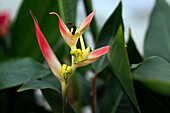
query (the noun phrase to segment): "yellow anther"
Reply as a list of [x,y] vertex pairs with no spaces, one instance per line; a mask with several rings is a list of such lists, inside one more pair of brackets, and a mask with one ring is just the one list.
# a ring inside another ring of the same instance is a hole
[[70,66],[67,66],[67,72],[70,73],[71,73],[72,69]]
[[68,79],[71,72],[72,72],[72,68],[71,67],[66,65],[67,64],[63,64],[60,68],[60,70],[61,74],[66,81],[68,80],[66,79]]
[[62,74],[66,72],[65,71],[67,67],[67,66],[68,65],[64,64],[60,67],[60,71]]
[[67,65],[65,63],[64,65],[63,63],[62,68],[66,69]]

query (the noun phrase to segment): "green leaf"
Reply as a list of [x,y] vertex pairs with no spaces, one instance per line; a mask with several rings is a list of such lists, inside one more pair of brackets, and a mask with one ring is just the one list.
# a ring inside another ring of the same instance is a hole
[[[53,113],[62,113],[62,97],[61,93],[54,91],[56,90],[47,89],[43,89],[41,90],[43,94],[43,95],[46,99],[50,106],[51,106]],[[66,113],[77,113],[68,102],[67,104],[67,108]]]
[[[17,90],[19,91],[23,91],[33,89],[41,89],[42,92],[44,97],[45,97],[47,101],[51,107],[51,108],[53,112],[54,113],[62,113],[62,99],[61,88],[59,87],[62,87],[57,85],[59,85],[59,81],[55,78],[53,74],[51,74],[48,76],[43,77],[41,80],[30,80],[23,84],[23,86],[19,89]],[[69,103],[68,104],[67,109],[67,113],[76,113]]]
[[18,89],[18,92],[25,91],[25,90],[38,89],[43,89],[50,88],[56,90],[57,91],[59,90],[55,88],[57,87],[55,87],[51,84],[45,81],[35,80],[31,80],[27,81],[26,83],[24,83],[22,87]]
[[95,73],[98,73],[102,71],[108,64],[107,55],[106,54],[104,55],[92,64],[93,68],[95,71]]
[[[116,112],[114,108],[113,109],[111,113],[133,113],[131,108],[130,105],[130,104],[126,96],[123,94],[121,98],[121,100],[119,104],[117,110],[116,108]],[[135,113],[135,112],[134,111],[134,113]]]
[[[96,38],[98,31],[96,22],[95,17],[96,16],[94,16],[90,25],[92,33],[94,40],[96,40]],[[92,0],[83,0],[84,2],[86,13],[88,15],[94,11],[93,8],[92,4]]]
[[142,113],[169,113],[170,111],[170,104],[169,102],[170,98],[164,95],[161,95],[150,90],[140,83],[136,81],[134,81],[135,90],[136,94],[139,104]]
[[137,102],[133,85],[132,74],[131,76],[130,65],[128,59],[127,51],[126,51],[123,35],[122,27],[120,25],[120,27],[114,40],[112,44],[111,45],[110,50],[109,48],[108,58],[111,68],[115,74],[115,75],[119,82],[125,93],[132,102],[138,111],[140,112],[140,110]]
[[96,43],[96,47],[94,48],[97,48],[108,45],[108,44],[113,37],[115,37],[116,34],[119,27],[122,22],[122,3],[121,1],[115,10],[112,14],[108,19],[102,28],[98,36],[97,35]]
[[31,10],[37,18],[39,23],[40,28],[49,43],[49,44],[52,48],[53,46],[57,41],[60,37],[59,26],[58,22],[54,16],[48,14],[52,11],[54,11],[58,13],[58,5],[56,0],[24,0],[19,10],[17,17],[12,26],[11,33],[11,39],[9,51],[10,56],[17,57],[22,57],[27,56],[34,58],[39,61],[43,59],[43,56],[40,50],[36,36],[35,31],[34,23],[32,18],[29,12],[29,10]]
[[137,49],[132,37],[131,32],[129,32],[129,39],[127,45],[127,50],[130,63],[131,64],[136,64],[142,62],[143,59]]
[[47,89],[43,89],[41,90],[43,94],[43,95],[51,107],[53,112],[54,113],[62,113],[62,96],[60,92],[56,92],[55,90]]
[[3,51],[1,47],[0,50],[0,60],[3,60],[7,58],[6,54],[5,56],[4,49]]
[[[115,10],[112,14],[108,19],[104,25],[98,36],[96,40],[96,47],[94,48],[97,48],[108,45],[110,41],[111,42],[113,39],[113,37],[115,37],[117,31],[122,21],[122,3],[121,1]],[[94,69],[96,73],[100,72],[108,65],[108,61],[106,55],[103,56],[92,64],[93,65],[93,69]]]
[[144,57],[146,58],[152,56],[158,56],[170,62],[170,31],[170,24],[169,20],[170,16],[170,8],[168,4],[163,0],[156,0],[156,5],[152,13],[150,21],[150,24],[146,35],[144,47]]
[[158,93],[159,93],[163,94],[168,95],[170,96],[170,64],[166,61],[159,57],[153,57],[149,58],[143,62],[135,69],[134,68],[133,75],[133,76],[136,81],[138,81],[150,89]]
[[12,87],[19,85],[23,83],[27,80],[31,79],[35,79],[43,77],[49,74],[49,70],[47,69],[39,63],[34,60],[33,60],[29,58],[25,58],[21,59],[16,59],[10,60],[0,63],[0,90],[7,88]]
[[[77,11],[76,13],[77,9],[77,0],[60,0],[58,1],[62,1],[63,7],[64,19],[66,23],[70,22],[74,24],[75,24],[76,17]],[[61,12],[61,9],[60,10]]]

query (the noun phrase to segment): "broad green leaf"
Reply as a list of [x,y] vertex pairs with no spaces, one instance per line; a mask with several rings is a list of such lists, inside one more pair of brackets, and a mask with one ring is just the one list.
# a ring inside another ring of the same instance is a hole
[[[45,97],[47,101],[51,107],[51,108],[53,112],[54,113],[62,113],[62,95],[60,91],[61,91],[59,85],[58,87],[59,82],[55,77],[54,79],[54,75],[50,74],[50,75],[45,77],[40,80],[30,80],[23,84],[23,86],[17,91],[23,91],[33,89],[41,89],[42,92],[44,97]],[[70,104],[68,103],[67,113],[76,113],[76,111],[72,108]]]
[[136,81],[134,81],[135,90],[139,105],[141,109],[141,112],[144,113],[169,113],[170,111],[170,104],[169,102],[170,98],[164,95],[159,95],[159,94],[154,92],[150,90],[140,83]]
[[21,57],[28,56],[36,59],[40,61],[41,60],[43,59],[43,56],[40,50],[36,36],[35,31],[34,23],[32,18],[29,12],[30,9],[34,14],[38,20],[40,28],[46,38],[49,43],[49,44],[52,48],[53,46],[57,41],[60,37],[59,26],[58,22],[54,16],[48,14],[53,11],[54,11],[58,13],[58,2],[55,0],[24,0],[19,10],[17,17],[12,26],[11,33],[11,39],[9,51],[9,54],[14,57]]
[[125,93],[129,98],[132,102],[138,111],[140,112],[140,110],[137,102],[133,85],[132,75],[130,69],[130,64],[129,64],[127,52],[125,46],[123,35],[122,27],[120,25],[120,27],[114,40],[111,45],[108,55],[108,58],[111,68],[115,74],[115,75],[119,82]]
[[[96,38],[98,31],[96,22],[95,17],[96,16],[94,16],[90,25],[92,33],[94,40],[96,40]],[[85,8],[87,15],[88,15],[94,11],[92,4],[92,0],[83,0],[84,2]]]
[[135,69],[134,68],[133,75],[134,80],[138,81],[143,84],[143,85],[156,92],[159,93],[163,94],[168,95],[170,96],[170,64],[166,61],[159,57],[153,57],[149,58],[143,62]]
[[[111,42],[113,39],[113,37],[115,37],[117,31],[122,21],[122,3],[121,1],[115,10],[112,14],[108,19],[104,25],[102,29],[97,37],[96,42],[96,48],[97,48],[108,45],[110,41]],[[101,71],[108,65],[108,61],[106,55],[105,55],[100,58],[100,59],[93,63],[93,67],[96,73]]]
[[143,59],[137,49],[132,37],[131,32],[129,32],[129,39],[127,45],[127,50],[130,63],[131,64],[136,64],[142,62]]
[[35,79],[40,78],[49,74],[49,70],[47,69],[39,63],[34,60],[33,60],[29,58],[24,58],[20,59],[16,59],[10,60],[0,63],[0,90],[7,88],[16,86],[21,84],[30,79]]
[[170,62],[170,28],[170,21],[169,23],[170,15],[170,8],[168,4],[163,0],[156,0],[156,4],[151,16],[149,27],[146,36],[144,46],[144,57],[146,58],[152,56],[158,56]]
[[43,89],[50,88],[56,90],[57,91],[59,90],[55,88],[57,87],[55,87],[51,84],[45,81],[35,80],[30,80],[25,83],[23,85],[19,90],[18,88],[18,92],[25,91],[25,90],[38,89]]

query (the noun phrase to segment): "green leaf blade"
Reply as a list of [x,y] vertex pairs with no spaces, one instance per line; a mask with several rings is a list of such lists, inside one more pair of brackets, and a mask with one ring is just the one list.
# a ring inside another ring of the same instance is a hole
[[146,36],[144,46],[144,57],[146,58],[152,56],[158,56],[170,62],[170,31],[170,25],[169,21],[170,15],[170,8],[168,4],[163,0],[156,0],[156,5],[153,11],[151,16],[150,23]]
[[39,63],[29,58],[25,58],[21,59],[9,60],[8,61],[1,63],[0,64],[0,90],[7,88],[12,87],[19,85],[23,83],[29,79],[35,79],[43,77],[49,74],[49,70],[47,69]]
[[146,60],[141,64],[133,71],[133,75],[135,80],[141,83],[153,91],[157,92],[158,93],[168,95],[170,96],[170,64],[161,58],[159,57],[152,57]]
[[129,64],[127,52],[125,46],[123,35],[122,27],[120,25],[120,27],[116,36],[116,37],[111,45],[108,55],[108,59],[111,67],[114,73],[125,93],[129,98],[132,102],[138,111],[140,112],[140,111],[137,100],[136,99],[135,92],[134,90],[132,77],[130,69],[130,64]]

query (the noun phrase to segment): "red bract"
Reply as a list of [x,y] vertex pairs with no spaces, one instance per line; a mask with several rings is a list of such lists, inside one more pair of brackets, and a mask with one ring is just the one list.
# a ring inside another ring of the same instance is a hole
[[32,17],[34,21],[36,33],[39,45],[42,52],[49,66],[54,74],[59,80],[63,80],[63,79],[60,74],[60,69],[61,65],[59,61],[53,52],[45,38],[40,29],[38,25],[37,19],[35,17],[32,13],[30,10],[30,12]]

